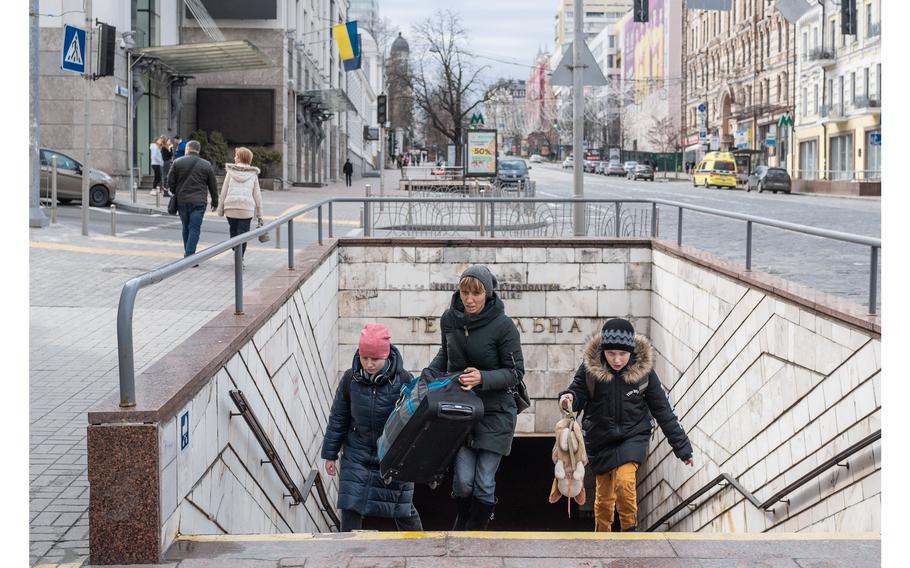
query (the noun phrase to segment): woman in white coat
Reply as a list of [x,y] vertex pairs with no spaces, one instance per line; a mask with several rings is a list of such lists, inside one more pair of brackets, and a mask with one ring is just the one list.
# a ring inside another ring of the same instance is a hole
[[[262,214],[261,195],[258,177],[260,169],[250,165],[254,154],[247,148],[239,147],[235,149],[235,163],[225,164],[226,172],[219,198],[217,212],[219,216],[227,216],[231,238],[246,232],[250,229],[251,221],[254,216],[261,222]],[[242,246],[242,255],[246,251],[246,242]]]

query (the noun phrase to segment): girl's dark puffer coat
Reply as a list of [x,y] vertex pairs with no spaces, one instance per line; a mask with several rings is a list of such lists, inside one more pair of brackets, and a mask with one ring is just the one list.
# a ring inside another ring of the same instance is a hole
[[[692,456],[692,446],[673,411],[653,366],[653,354],[650,342],[640,334],[636,334],[636,346],[628,365],[615,373],[604,358],[601,346],[601,337],[598,332],[586,345],[582,363],[568,389],[559,395],[570,393],[574,396],[573,411],[584,410],[583,427],[589,460],[595,474],[602,474],[629,462],[643,463],[646,459],[651,430],[652,414],[666,436],[676,456],[684,460]],[[590,401],[586,380],[588,374],[594,379],[594,397]]]
[[453,296],[451,306],[442,315],[440,325],[442,339],[440,349],[428,367],[441,372],[460,372],[471,366],[481,371],[482,383],[473,389],[484,402],[484,416],[475,427],[468,442],[469,447],[486,450],[503,455],[509,455],[517,419],[517,407],[509,388],[515,386],[525,373],[519,333],[513,321],[505,314],[503,302],[496,294],[488,300],[483,310],[476,316],[468,316],[457,291]]
[[388,368],[374,384],[369,383],[359,359],[359,351],[355,353],[352,368],[345,372],[337,388],[320,456],[326,460],[337,460],[340,449],[344,448],[340,463],[340,477],[337,507],[373,517],[407,517],[413,514],[413,483],[393,482],[386,486],[380,476],[377,443],[386,421],[399,397],[400,387],[413,379],[403,367],[402,357],[396,347],[391,346]]

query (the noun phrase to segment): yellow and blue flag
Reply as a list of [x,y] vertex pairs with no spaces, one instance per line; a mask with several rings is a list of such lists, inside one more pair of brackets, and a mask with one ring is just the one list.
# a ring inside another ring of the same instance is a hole
[[360,56],[360,44],[357,25],[357,21],[347,22],[348,23],[334,25],[332,28],[333,35],[339,47],[340,59],[343,61],[351,60]]
[[[352,71],[356,70],[361,68],[362,64],[362,53],[358,52],[356,56],[352,59],[348,60],[343,60],[342,62],[345,72]],[[357,39],[357,44],[359,47],[361,39],[361,36],[362,35],[358,34]]]

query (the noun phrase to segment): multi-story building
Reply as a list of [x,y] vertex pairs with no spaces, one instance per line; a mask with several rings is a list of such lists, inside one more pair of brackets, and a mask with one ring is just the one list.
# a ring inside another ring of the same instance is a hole
[[[583,30],[585,39],[590,49],[596,48],[607,60],[608,54],[601,42],[605,41],[609,44],[609,35],[601,37],[603,30],[613,28],[614,24],[630,12],[634,0],[584,0]],[[550,56],[549,66],[551,70],[558,66],[573,40],[574,34],[574,0],[560,0],[555,18],[554,49]],[[556,86],[552,88],[555,101],[555,114],[557,118],[562,117],[561,126],[558,130],[559,138],[564,149],[572,143],[571,120],[564,120],[571,116],[571,86]],[[602,89],[586,87],[586,100],[592,103],[592,108],[586,108],[586,130],[585,139],[599,147],[602,143],[603,127],[595,124],[598,122],[599,107],[606,104]],[[599,55],[594,53],[596,60]]]
[[682,10],[680,3],[669,0],[651,0],[649,4],[648,22],[635,22],[631,12],[615,24],[615,35],[619,38],[617,56],[614,62],[618,67],[620,91],[613,90],[613,100],[625,105],[615,114],[619,146],[624,150],[658,152],[677,151],[680,129],[681,75],[681,32]]
[[[176,0],[135,0],[131,3],[95,0],[92,17],[116,27],[117,43],[113,76],[96,80],[92,86],[91,139],[93,165],[116,177],[121,191],[130,189],[128,181],[149,174],[149,144],[158,134],[188,136],[195,131],[221,131],[229,146],[258,146],[280,153],[280,160],[270,166],[266,176],[290,183],[317,183],[336,178],[349,150],[353,127],[373,115],[369,96],[363,97],[371,82],[364,67],[346,73],[339,59],[338,48],[331,35],[331,23],[347,20],[347,0],[256,1],[243,4],[203,0],[187,3]],[[58,69],[64,24],[83,26],[83,13],[60,10],[61,2],[41,0],[40,130],[41,144],[82,159],[82,94],[84,89],[81,77]],[[368,154],[355,140],[356,152]]]
[[797,23],[797,83],[795,123],[796,160],[793,173],[794,183],[814,191],[848,191],[851,181],[879,180],[881,171],[881,49],[880,0],[858,0],[857,5],[857,30],[855,35],[841,34],[840,4],[827,0],[810,8]]
[[499,146],[500,150],[507,154],[528,156],[528,152],[526,116],[525,110],[527,89],[525,80],[503,78],[497,81],[487,89],[486,100],[483,104],[483,114],[486,127],[497,129]]
[[551,157],[551,152],[555,152],[558,141],[553,124],[553,119],[555,115],[555,102],[552,89],[549,82],[550,69],[549,64],[550,56],[545,50],[539,49],[526,82],[525,114],[526,134],[529,150],[529,154],[537,154],[547,157]]
[[[583,29],[586,41],[591,41],[605,28],[624,16],[631,8],[633,0],[583,0],[584,18]],[[573,39],[574,29],[574,0],[559,0],[557,11],[554,24],[555,55],[560,56]]]
[[389,56],[386,62],[385,74],[387,78],[388,92],[388,120],[391,126],[388,133],[389,139],[387,147],[389,157],[394,157],[409,151],[414,133],[413,98],[410,63],[410,51],[408,41],[399,33],[395,40],[391,44]]
[[683,133],[687,143],[685,159],[697,161],[708,149],[736,150],[743,156],[741,166],[754,168],[758,163],[788,168],[792,162],[791,128],[782,117],[791,116],[794,109],[795,47],[795,26],[786,21],[772,3],[765,0],[733,0],[731,9],[726,11],[686,10],[684,14],[683,60]]
[[372,28],[379,18],[379,7],[378,0],[350,0],[350,5],[348,13],[350,19],[359,21],[362,24],[361,27]]

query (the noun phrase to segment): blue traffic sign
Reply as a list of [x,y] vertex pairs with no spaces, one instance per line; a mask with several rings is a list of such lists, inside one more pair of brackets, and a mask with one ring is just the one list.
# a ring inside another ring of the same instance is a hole
[[881,144],[881,133],[879,132],[874,132],[870,134],[870,139],[871,145],[880,146]]
[[67,24],[64,28],[64,39],[61,54],[62,61],[61,66],[62,69],[83,74],[85,73],[85,62],[86,34],[85,30]]

